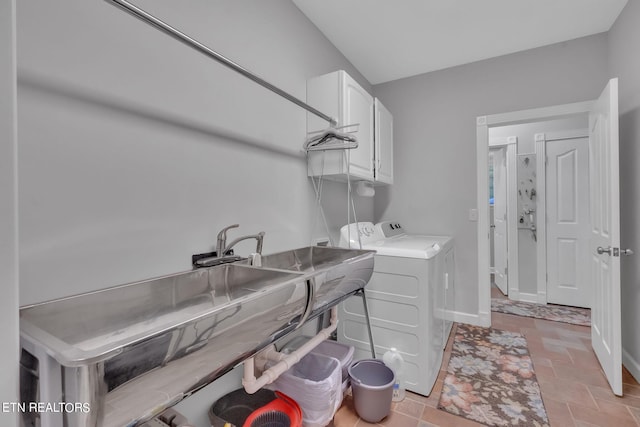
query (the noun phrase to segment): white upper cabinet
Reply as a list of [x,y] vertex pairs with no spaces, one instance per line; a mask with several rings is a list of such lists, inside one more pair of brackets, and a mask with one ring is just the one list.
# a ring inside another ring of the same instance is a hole
[[[341,70],[310,79],[307,84],[307,102],[322,112],[336,118],[338,122],[337,127],[348,125],[358,125],[351,128],[345,128],[344,131],[358,130],[354,133],[358,141],[358,147],[350,150],[317,151],[309,153],[308,176],[318,176],[322,175],[327,178],[337,180],[346,180],[348,173],[354,180],[361,180],[374,181],[374,99],[351,77],[345,71]],[[329,126],[327,122],[311,114],[307,114],[307,130],[311,132],[325,129]]]
[[375,98],[374,107],[375,117],[374,124],[375,128],[374,139],[375,143],[374,158],[374,177],[376,182],[387,184],[393,184],[393,118],[391,114],[377,98]]

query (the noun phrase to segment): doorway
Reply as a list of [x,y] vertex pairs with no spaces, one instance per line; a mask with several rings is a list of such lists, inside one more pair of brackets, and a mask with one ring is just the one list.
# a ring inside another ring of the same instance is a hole
[[592,100],[575,103],[513,112],[488,116],[481,116],[476,119],[477,141],[477,195],[478,217],[477,237],[478,241],[478,279],[479,283],[478,298],[478,312],[477,325],[491,326],[491,294],[490,271],[490,238],[489,207],[487,202],[489,195],[488,162],[489,148],[489,129],[516,125],[574,117],[578,115],[589,114],[594,104]]
[[489,128],[571,117],[586,113],[589,118],[588,136],[589,154],[589,199],[591,218],[591,230],[589,248],[591,276],[593,280],[593,289],[591,325],[591,345],[615,395],[622,395],[622,362],[620,298],[620,256],[633,254],[632,250],[620,248],[620,222],[618,136],[618,80],[614,78],[609,81],[597,100],[520,111],[509,113],[477,117],[477,190],[478,224],[477,230],[478,246],[478,326],[491,326],[490,272],[489,239],[488,174]]
[[590,308],[590,279],[586,273],[588,262],[589,216],[588,191],[588,117],[584,114],[577,114],[573,117],[489,128],[489,216],[491,223],[490,249],[491,261],[491,283],[511,300],[544,304],[549,303]]

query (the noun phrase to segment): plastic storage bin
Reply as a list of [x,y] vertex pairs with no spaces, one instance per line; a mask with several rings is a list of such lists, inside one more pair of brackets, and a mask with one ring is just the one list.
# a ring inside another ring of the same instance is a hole
[[[326,340],[322,342],[310,352],[313,353],[335,358],[341,363],[341,368],[342,394],[346,393],[349,383],[348,367],[352,364],[355,348],[352,346],[347,345],[331,340]],[[305,336],[298,336],[283,346],[284,347],[280,350],[285,353],[290,353],[302,346],[309,338]]]
[[279,391],[294,398],[302,410],[304,427],[322,427],[330,423],[336,411],[340,406],[342,401],[341,380],[341,366],[339,361],[335,358],[313,353],[309,353],[268,387]]
[[348,382],[349,377],[348,372],[349,367],[353,361],[354,351],[354,347],[343,344],[330,340],[325,340],[318,345],[312,352],[318,354],[320,354],[338,359],[341,365],[341,369],[343,385]]

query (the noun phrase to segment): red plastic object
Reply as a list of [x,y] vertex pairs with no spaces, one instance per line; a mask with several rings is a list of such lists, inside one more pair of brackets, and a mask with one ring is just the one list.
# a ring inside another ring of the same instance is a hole
[[302,412],[296,401],[283,393],[276,391],[277,398],[265,405],[257,409],[251,413],[244,423],[242,427],[250,427],[256,418],[270,411],[278,411],[286,414],[289,418],[291,427],[302,427]]

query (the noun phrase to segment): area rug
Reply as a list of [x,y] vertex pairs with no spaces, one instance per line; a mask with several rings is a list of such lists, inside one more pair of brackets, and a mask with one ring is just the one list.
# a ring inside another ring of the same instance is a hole
[[438,406],[442,410],[490,426],[549,427],[549,422],[543,403],[525,338],[522,334],[494,329],[458,324],[455,334],[452,352]]
[[526,302],[514,301],[506,299],[497,299],[493,298],[491,302],[491,310],[496,312],[543,319],[585,326],[590,326],[591,322],[590,320],[591,316],[589,309],[549,304],[539,304]]

